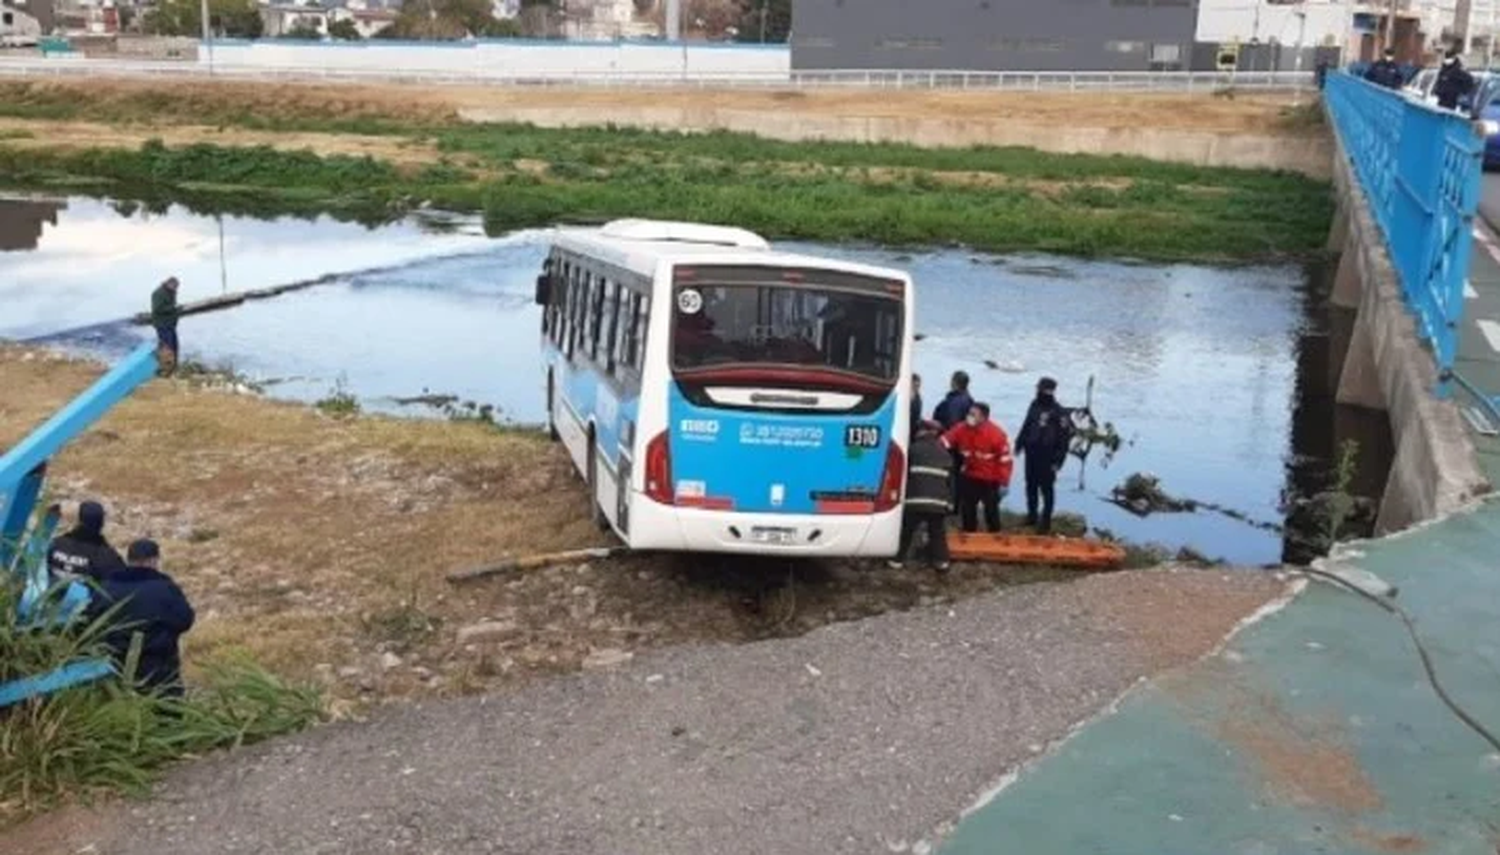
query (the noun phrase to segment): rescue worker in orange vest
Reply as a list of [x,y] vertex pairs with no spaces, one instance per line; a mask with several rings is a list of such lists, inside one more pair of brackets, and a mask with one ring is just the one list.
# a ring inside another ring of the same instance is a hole
[[975,402],[964,421],[948,430],[943,437],[943,444],[960,455],[962,462],[958,492],[962,531],[976,532],[978,506],[983,503],[986,528],[990,533],[1001,531],[999,507],[1009,485],[1014,465],[1008,436],[1001,426],[990,418],[990,407],[985,403]]

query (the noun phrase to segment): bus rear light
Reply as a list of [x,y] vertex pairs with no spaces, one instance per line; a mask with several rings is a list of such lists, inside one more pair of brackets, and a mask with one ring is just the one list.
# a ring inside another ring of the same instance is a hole
[[815,501],[815,513],[820,514],[841,515],[856,515],[869,514],[875,509],[876,505],[875,501],[853,500],[820,500]]
[[673,503],[673,490],[668,432],[661,432],[648,443],[645,453],[645,492],[648,498],[661,504],[669,505]]
[[892,510],[900,506],[906,473],[906,463],[904,453],[898,444],[892,441],[889,445],[879,492],[875,498],[874,511],[878,513]]

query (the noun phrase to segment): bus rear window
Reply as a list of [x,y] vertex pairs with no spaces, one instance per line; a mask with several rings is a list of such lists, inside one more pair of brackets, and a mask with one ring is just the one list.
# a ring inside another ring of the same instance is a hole
[[901,354],[903,302],[872,287],[866,294],[850,290],[820,288],[815,284],[718,284],[693,281],[676,285],[673,304],[672,366],[678,372],[744,366],[769,366],[840,371],[891,384],[897,380]]

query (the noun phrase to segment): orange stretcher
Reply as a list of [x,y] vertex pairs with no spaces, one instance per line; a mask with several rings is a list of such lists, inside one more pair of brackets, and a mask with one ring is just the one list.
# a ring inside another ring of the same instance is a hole
[[1102,570],[1118,568],[1124,563],[1125,550],[1118,545],[1094,540],[1025,535],[949,532],[948,543],[951,559],[955,561],[978,561],[1003,564],[1034,564]]

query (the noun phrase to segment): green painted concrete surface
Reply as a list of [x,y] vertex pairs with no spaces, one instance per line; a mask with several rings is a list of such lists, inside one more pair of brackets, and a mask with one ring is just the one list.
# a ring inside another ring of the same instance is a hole
[[[961,823],[938,850],[945,855],[1096,853],[1115,855],[1282,855],[1411,852],[1493,855],[1500,853],[1500,755],[1447,711],[1427,683],[1402,623],[1373,604],[1323,583],[1313,583],[1287,607],[1244,630],[1221,653],[1135,690],[1115,712],[1090,725]],[[1353,546],[1346,559],[1400,587],[1397,601],[1411,613],[1449,691],[1492,731],[1500,726],[1500,502],[1391,539]]]

